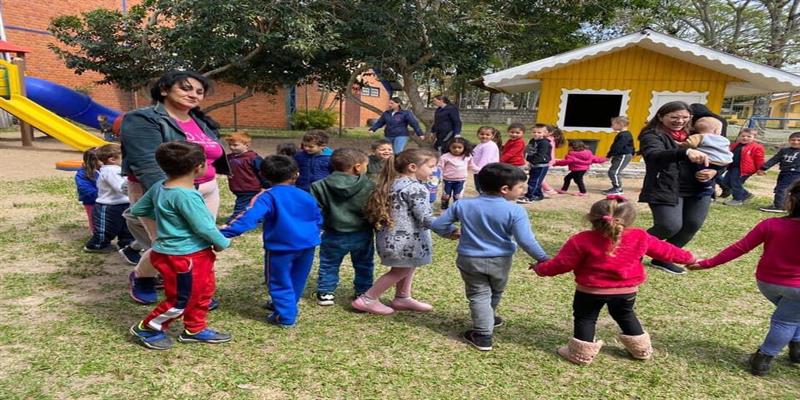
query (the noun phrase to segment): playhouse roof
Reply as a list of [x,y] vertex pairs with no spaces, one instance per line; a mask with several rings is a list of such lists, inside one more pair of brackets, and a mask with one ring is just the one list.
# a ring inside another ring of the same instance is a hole
[[0,40],[0,52],[21,53],[30,53],[30,51],[26,49],[12,44],[6,41],[2,40]]
[[800,90],[800,76],[765,65],[753,62],[647,29],[639,32],[560,54],[487,75],[482,78],[482,85],[490,89],[511,93],[535,90],[540,84],[540,80],[530,77],[536,74],[565,67],[571,64],[601,56],[635,46],[688,62],[740,79],[742,82],[729,82],[726,88],[725,96],[738,96]]

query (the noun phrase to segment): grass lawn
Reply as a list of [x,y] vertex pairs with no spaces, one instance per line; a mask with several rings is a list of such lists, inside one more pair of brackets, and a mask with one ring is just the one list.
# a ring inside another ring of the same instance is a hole
[[[421,269],[416,277],[415,297],[432,302],[436,309],[428,314],[401,314],[386,318],[354,313],[348,305],[352,290],[352,269],[345,265],[335,307],[321,308],[312,300],[316,271],[312,272],[297,328],[286,331],[264,323],[261,233],[253,232],[236,240],[233,248],[221,253],[217,263],[220,309],[209,314],[211,326],[234,334],[233,342],[221,345],[179,344],[167,352],[148,351],[131,340],[127,327],[143,318],[152,308],[132,303],[126,292],[126,277],[131,269],[117,254],[103,255],[84,254],[79,250],[87,238],[84,215],[69,178],[48,178],[16,182],[0,181],[0,386],[3,399],[58,398],[243,398],[742,398],[797,398],[800,385],[800,369],[779,356],[770,377],[756,379],[747,372],[744,361],[763,339],[773,307],[757,292],[752,272],[759,252],[717,269],[677,277],[650,270],[650,280],[641,288],[637,311],[654,340],[656,352],[651,362],[629,360],[615,338],[617,327],[604,311],[596,335],[608,343],[591,366],[579,368],[558,358],[553,351],[571,336],[571,301],[574,285],[571,275],[539,279],[527,270],[528,257],[518,253],[509,285],[499,312],[508,322],[496,331],[494,352],[478,353],[458,339],[470,323],[461,280],[454,266],[455,242],[436,238],[434,263]],[[689,248],[707,257],[739,237],[765,216],[750,205],[740,208],[714,206],[705,227]],[[531,208],[532,223],[545,249],[552,255],[564,240],[582,227],[580,209],[558,209],[550,199]],[[232,196],[224,189],[222,216],[231,211]],[[636,224],[646,227],[651,222],[649,213],[643,212]],[[181,324],[174,325],[170,334],[178,334]],[[387,269],[376,267],[376,276]]]

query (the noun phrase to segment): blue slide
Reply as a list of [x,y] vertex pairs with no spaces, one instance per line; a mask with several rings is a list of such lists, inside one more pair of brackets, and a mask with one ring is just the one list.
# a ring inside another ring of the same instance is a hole
[[108,108],[94,101],[87,95],[61,85],[42,79],[31,77],[24,77],[26,95],[29,99],[60,116],[96,129],[101,129],[97,120],[98,115],[107,115],[109,124],[113,122],[122,112]]

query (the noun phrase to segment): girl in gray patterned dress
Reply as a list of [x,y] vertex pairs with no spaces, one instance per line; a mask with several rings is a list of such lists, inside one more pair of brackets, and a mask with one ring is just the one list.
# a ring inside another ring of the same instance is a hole
[[[390,271],[378,278],[370,289],[352,302],[353,309],[383,315],[392,314],[395,310],[430,311],[433,306],[416,300],[411,297],[411,285],[416,268],[430,263],[432,255],[432,243],[429,228],[434,218],[428,201],[429,193],[424,184],[430,176],[437,163],[437,154],[430,149],[408,149],[387,161],[376,189],[370,197],[365,210],[365,215],[376,228],[376,246],[382,264],[391,267]],[[379,301],[380,296],[392,286],[396,287],[395,298],[386,306]]]

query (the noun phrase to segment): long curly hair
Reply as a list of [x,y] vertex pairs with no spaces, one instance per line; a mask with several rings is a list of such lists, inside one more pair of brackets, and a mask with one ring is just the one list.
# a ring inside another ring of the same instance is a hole
[[406,149],[395,156],[390,157],[387,161],[380,175],[375,189],[369,197],[364,210],[365,217],[374,227],[377,230],[394,226],[394,221],[391,212],[393,197],[391,187],[398,175],[406,173],[411,164],[420,165],[431,159],[437,159],[438,155],[435,151],[424,148]]
[[599,232],[604,236],[611,240],[611,244],[606,254],[612,254],[619,243],[624,229],[634,223],[636,218],[636,209],[629,201],[619,198],[608,198],[594,203],[586,217],[592,226],[592,229]]

